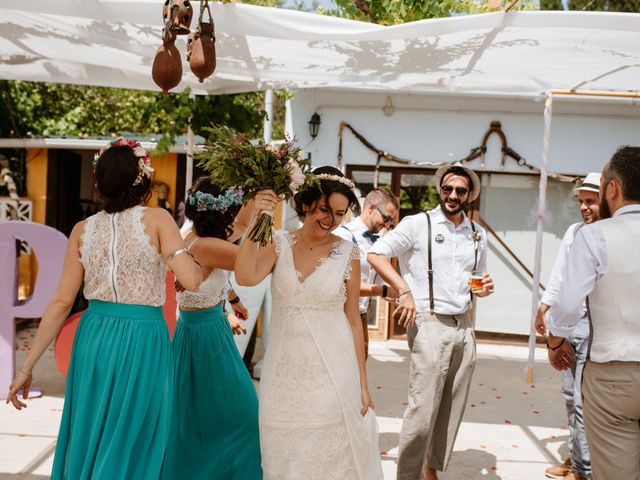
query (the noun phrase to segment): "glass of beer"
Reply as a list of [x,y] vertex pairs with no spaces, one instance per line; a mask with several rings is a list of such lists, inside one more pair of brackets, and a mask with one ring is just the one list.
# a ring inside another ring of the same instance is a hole
[[484,290],[483,277],[484,279],[483,272],[476,270],[471,272],[469,280],[469,284],[472,292],[476,293]]

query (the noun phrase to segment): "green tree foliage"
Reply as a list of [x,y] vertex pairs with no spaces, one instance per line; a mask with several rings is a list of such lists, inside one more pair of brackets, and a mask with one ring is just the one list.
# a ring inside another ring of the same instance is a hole
[[2,96],[0,134],[4,137],[46,136],[95,136],[131,133],[147,135],[154,134],[162,135],[159,150],[167,150],[177,135],[185,133],[190,117],[195,134],[201,133],[203,127],[215,122],[227,125],[253,136],[260,135],[263,118],[263,93],[255,93],[231,95],[189,97],[189,90],[179,93],[166,95],[156,92],[88,86],[15,81],[3,81],[0,90]]
[[[569,0],[569,6],[570,10],[579,11],[599,11],[622,12],[640,12],[640,0]],[[562,0],[541,0],[541,10],[563,10]]]
[[[318,9],[322,13],[385,25],[391,25],[431,18],[447,17],[456,14],[469,13],[467,14],[488,12],[487,2],[472,0],[334,0],[338,8],[333,10],[324,8]],[[530,10],[538,7],[538,0],[519,0],[512,9]],[[512,2],[503,0],[508,4]]]
[[[386,25],[391,25],[430,18],[446,17],[451,15],[466,13],[470,14],[487,12],[489,2],[484,0],[338,0],[334,0],[338,9],[318,8],[320,13],[340,16],[346,18],[370,22]],[[640,0],[569,0],[570,10],[608,11],[625,12],[640,12]],[[515,10],[563,10],[562,0],[519,0],[511,8]],[[502,0],[500,8],[504,8],[512,3],[512,0]]]

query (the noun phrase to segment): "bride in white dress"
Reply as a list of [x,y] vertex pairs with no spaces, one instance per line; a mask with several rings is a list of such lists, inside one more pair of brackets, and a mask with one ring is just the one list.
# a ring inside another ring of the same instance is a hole
[[[261,378],[259,419],[262,462],[265,480],[379,480],[383,478],[379,454],[376,422],[366,376],[363,337],[358,307],[360,268],[358,247],[332,234],[349,208],[359,207],[352,183],[333,167],[320,167],[314,171],[320,182],[319,187],[307,188],[295,196],[296,210],[304,223],[296,232],[277,234],[274,243],[263,247],[246,239],[242,245],[235,264],[236,281],[242,285],[255,285],[272,272],[273,305],[270,341]],[[262,191],[256,198],[257,207],[274,211],[279,198],[271,191]]]

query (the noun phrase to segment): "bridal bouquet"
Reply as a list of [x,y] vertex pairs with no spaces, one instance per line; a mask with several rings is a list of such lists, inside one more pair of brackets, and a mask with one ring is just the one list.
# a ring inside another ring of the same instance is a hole
[[[295,146],[295,140],[288,139],[280,145],[270,145],[261,140],[253,144],[245,135],[225,126],[214,126],[205,130],[209,136],[206,146],[195,157],[199,165],[209,173],[214,182],[227,186],[235,186],[244,190],[244,201],[252,199],[259,190],[271,189],[282,198],[287,199],[291,197],[305,184],[310,185],[318,181],[311,173],[310,160],[306,159],[301,149]],[[262,212],[249,233],[249,238],[263,246],[272,240],[273,218],[271,212]]]

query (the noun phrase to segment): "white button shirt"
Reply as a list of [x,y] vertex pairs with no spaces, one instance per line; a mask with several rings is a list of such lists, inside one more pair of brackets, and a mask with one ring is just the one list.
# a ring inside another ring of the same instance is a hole
[[[563,300],[553,306],[549,311],[547,327],[554,336],[568,337],[580,320],[585,299],[594,289],[596,282],[603,277],[607,270],[607,250],[603,232],[598,223],[594,222],[578,231],[572,244],[562,276],[565,280],[560,286],[557,297]],[[640,204],[620,207],[613,215],[615,217],[626,212],[640,211]]]
[[[563,299],[558,296],[560,287],[563,281],[562,275],[566,265],[569,252],[577,231],[583,223],[579,222],[572,225],[568,228],[564,236],[554,264],[546,285],[546,289],[542,297],[541,302],[549,306],[553,306]],[[581,319],[572,334],[575,336],[585,337],[589,335],[589,319],[587,315],[586,307],[584,307]]]
[[[470,220],[465,215],[461,224],[456,227],[444,214],[439,206],[430,211],[432,228],[432,254],[434,305],[436,314],[455,315],[464,313],[469,309],[470,299],[470,288],[468,282],[474,263],[475,252]],[[425,212],[403,218],[397,227],[375,243],[368,252],[380,254],[390,258],[398,256],[402,275],[411,289],[418,312],[429,312],[428,259],[428,226]],[[479,234],[477,271],[487,271],[487,250],[486,233],[483,228],[476,224],[476,230]]]
[[[335,229],[332,233],[346,240],[353,242],[354,238],[360,250],[361,272],[361,282],[371,284],[376,283],[376,272],[371,267],[366,258],[370,248],[374,243],[371,238],[363,237],[363,233],[369,229],[358,216],[355,219],[348,223]],[[366,296],[359,299],[359,309],[360,313],[366,313],[370,302],[370,297]]]

